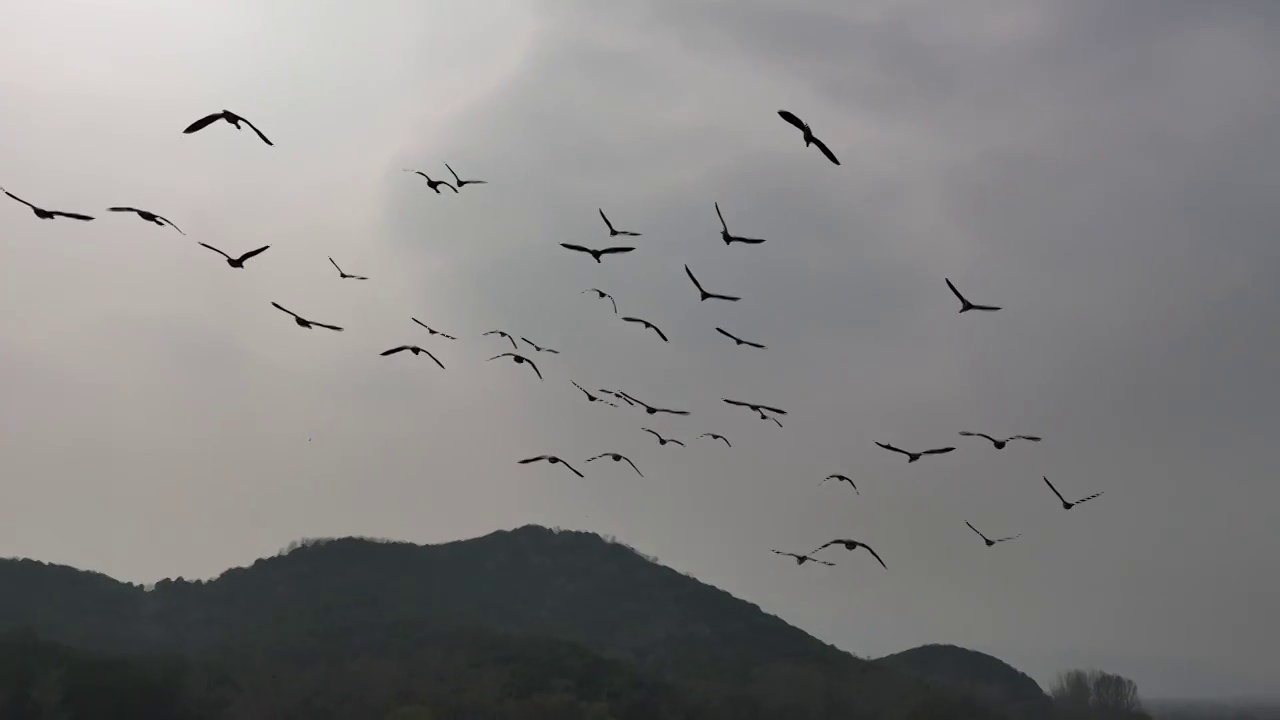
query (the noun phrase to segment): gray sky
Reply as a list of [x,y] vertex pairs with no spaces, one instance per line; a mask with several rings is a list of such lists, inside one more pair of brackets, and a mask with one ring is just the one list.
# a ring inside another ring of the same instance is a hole
[[[991,652],[1044,681],[1067,665],[1094,665],[1135,677],[1145,695],[1260,694],[1280,675],[1274,434],[1280,430],[1276,271],[1280,269],[1276,7],[1262,2],[1035,0],[808,2],[678,0],[449,3],[133,2],[7,2],[0,9],[0,185],[46,208],[99,214],[96,222],[44,221],[0,197],[0,489],[0,553],[95,569],[131,581],[214,576],[304,536],[363,534],[434,543],[533,522],[607,533],[862,656],[876,656],[935,641]],[[838,568],[795,567],[768,549],[805,551],[839,535],[871,542],[890,566],[833,550]],[[691,418],[657,418],[586,403],[569,379],[692,411]],[[547,381],[514,364],[483,361],[509,345],[480,333],[498,327],[564,352],[536,357]],[[596,264],[556,243],[608,244],[597,206],[636,237],[637,252]],[[277,146],[221,124],[185,137],[188,122],[225,107],[249,117]],[[447,178],[443,163],[490,184],[438,197],[404,166]],[[775,115],[783,107],[806,119],[844,163],[833,167]],[[614,293],[622,310],[657,322],[672,342],[616,320],[606,303],[578,293],[594,285]],[[777,405],[791,412],[783,430],[720,403],[723,396]],[[958,452],[912,464],[873,445],[876,440],[915,449],[956,443]],[[189,236],[100,210],[121,203],[171,217]],[[578,461],[588,479],[514,460],[545,451]],[[699,303],[682,264],[689,263],[708,289],[744,296],[740,303]],[[944,275],[975,301],[1005,306],[1001,313],[959,315]],[[961,430],[1046,437],[997,452]],[[756,248],[719,242],[715,200],[735,232],[769,238]],[[376,355],[406,341],[437,350],[447,372],[420,358]],[[347,332],[304,331],[268,305],[271,300]],[[1039,477],[1046,474],[1067,496],[1106,495],[1064,514]],[[273,245],[237,272],[195,240],[235,253]],[[613,449],[629,454],[647,475],[581,459]],[[990,551],[963,525],[967,519],[990,535],[1025,534]],[[688,440],[689,448],[657,447],[642,425]],[[862,495],[818,481],[832,471],[854,476]],[[765,351],[734,347],[714,326],[769,345]],[[325,256],[373,280],[340,282]],[[462,339],[427,338],[410,315]],[[694,437],[705,430],[727,434],[732,450]]]

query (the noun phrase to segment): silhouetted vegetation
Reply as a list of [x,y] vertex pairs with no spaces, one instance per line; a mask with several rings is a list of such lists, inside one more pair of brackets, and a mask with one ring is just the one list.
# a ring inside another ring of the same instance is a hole
[[1151,716],[1144,711],[1138,693],[1136,683],[1125,677],[1096,670],[1071,670],[1060,675],[1050,690],[1057,716],[1063,720],[1151,720]]
[[1044,720],[1052,715],[1053,705],[1050,699],[1033,679],[1004,662],[990,655],[950,645],[926,645],[878,659],[877,663],[917,674],[929,681],[967,693],[1003,710],[1011,720]]

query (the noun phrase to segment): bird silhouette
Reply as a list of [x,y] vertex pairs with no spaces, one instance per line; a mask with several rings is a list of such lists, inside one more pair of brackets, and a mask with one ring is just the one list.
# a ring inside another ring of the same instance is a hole
[[483,180],[464,180],[459,177],[447,163],[445,163],[446,168],[450,171],[451,175],[455,178],[456,188],[459,189],[467,185],[474,184],[487,184],[487,181]]
[[520,339],[524,342],[532,347],[538,352],[542,352],[554,354],[560,354],[560,351],[547,347],[543,347],[522,336]]
[[969,437],[981,437],[990,441],[996,450],[1003,449],[1009,441],[1020,439],[1035,442],[1039,442],[1043,439],[1037,436],[1017,435],[1002,439],[997,439],[987,434],[964,431],[960,431],[958,435]]
[[349,274],[343,271],[333,259],[332,257],[328,257],[329,261],[338,271],[340,275],[340,279],[348,279],[367,280],[368,278],[364,276]]
[[760,419],[772,420],[781,427],[781,423],[775,418],[770,417],[766,415],[766,411],[786,416],[786,412],[778,408],[741,401],[733,400],[726,398],[721,399],[726,403],[737,406],[745,407],[757,412],[759,415]]
[[[571,380],[571,384],[583,392],[589,402],[598,402],[613,407],[617,407],[617,405],[593,394],[574,381]],[[601,392],[607,392],[602,390]]]
[[631,400],[622,392],[605,389],[600,389],[599,392],[605,393],[615,397],[630,406],[634,406],[636,404]]
[[651,429],[642,427],[641,430],[647,432],[655,436],[660,446],[665,446],[667,443],[680,445],[681,447],[685,447],[685,444],[681,441],[670,438],[666,438],[657,432]]
[[626,253],[636,249],[633,247],[610,247],[597,250],[584,247],[584,246],[568,243],[559,243],[563,247],[575,251],[590,254],[598,264],[602,262],[602,257],[606,255]]
[[1021,536],[1021,532],[1017,535],[995,539],[990,539],[972,525],[966,521],[966,525],[983,539],[987,547],[991,547],[998,543],[1014,540]]
[[629,458],[619,453],[613,452],[606,452],[587,459],[585,462],[590,462],[607,457],[616,462],[625,460],[635,471],[639,475],[643,478],[643,475]]
[[806,562],[812,562],[828,566],[835,566],[835,563],[828,562],[811,557],[811,555],[802,555],[794,553],[779,551],[775,549],[770,549],[773,553],[794,558],[797,565],[802,565]]
[[876,442],[876,445],[888,450],[903,454],[908,456],[908,463],[913,463],[919,460],[923,455],[944,454],[954,451],[957,448],[951,447],[938,448],[919,452],[912,452],[906,451],[885,443]]
[[714,440],[719,440],[724,442],[727,446],[732,447],[731,443],[727,439],[725,436],[715,433],[708,432],[701,435],[698,437],[706,437],[710,438]]
[[267,250],[270,246],[263,246],[254,250],[249,251],[238,257],[234,258],[217,248],[202,242],[198,242],[198,244],[213,251],[223,255],[230,267],[238,269],[243,269],[245,261]]
[[598,299],[609,299],[613,307],[614,314],[618,313],[616,302],[612,295],[596,288],[592,288],[583,291],[579,294],[595,293]]
[[535,372],[541,381],[543,377],[536,365],[532,361],[525,357],[516,353],[508,353],[504,353],[489,359],[490,361],[504,357],[511,357],[517,365],[527,363]]
[[413,322],[419,325],[428,331],[429,335],[438,335],[449,340],[455,340],[458,338],[436,330],[415,318],[410,318]]
[[648,405],[625,392],[621,394],[634,403],[644,407],[647,414],[652,415],[662,413],[686,416],[690,414],[688,411],[666,409]]
[[245,118],[225,109],[220,112],[206,116],[192,123],[183,130],[184,135],[194,133],[204,128],[218,120],[224,120],[238,130],[242,130],[240,123],[242,122],[255,132],[260,139],[269,146],[274,145],[255,125]]
[[762,349],[766,349],[765,345],[745,340],[738,337],[719,327],[715,327],[716,331],[725,336],[733,340],[737,346],[747,346]]
[[497,335],[505,338],[509,340],[514,348],[518,349],[518,346],[514,338],[509,334],[501,330],[494,330],[483,333],[484,336],[493,335]]
[[143,220],[163,227],[166,224],[176,230],[181,234],[185,235],[185,233],[167,218],[145,210],[126,206],[115,206],[107,209],[111,212],[130,212],[134,213]]
[[456,193],[458,192],[457,188],[445,181],[437,181],[432,179],[425,173],[421,171],[405,168],[404,171],[413,173],[421,176],[426,179],[430,189],[438,194],[442,194],[438,187],[442,185],[450,189]]
[[947,285],[953,293],[961,302],[962,306],[959,312],[962,313],[973,310],[988,311],[994,311],[1001,310],[1001,307],[974,304],[962,295],[948,278],[944,278]]
[[53,219],[60,217],[84,221],[90,221],[94,219],[92,216],[61,211],[51,211],[38,207],[23,199],[0,187],[0,191],[9,197],[29,207],[38,218],[43,219]]
[[296,324],[303,328],[310,329],[314,326],[341,332],[344,328],[336,326],[307,320],[280,305],[272,300],[271,305],[280,310],[290,315],[294,318]]
[[758,244],[763,243],[767,240],[759,238],[752,238],[732,235],[729,231],[717,202],[715,204],[716,211],[722,225],[721,236],[726,245],[730,245],[735,242],[746,244]]
[[1045,482],[1062,503],[1063,510],[1069,510],[1076,505],[1083,503],[1100,496],[1104,492],[1099,492],[1080,499],[1073,502],[1067,502],[1047,478],[1042,476]]
[[621,236],[641,236],[641,233],[631,232],[633,231],[616,230],[604,213],[602,209],[599,209],[599,214],[609,229],[610,237]]
[[700,293],[700,300],[705,301],[709,299],[720,299],[728,301],[737,301],[741,299],[740,297],[730,296],[721,294],[711,293],[705,290],[691,271],[687,263],[684,267],[687,275],[693,283]]
[[856,485],[849,477],[841,474],[830,474],[819,483],[823,484],[828,480],[836,480],[839,482],[846,482],[855,490],[855,494],[860,494]]
[[430,352],[416,345],[403,345],[386,350],[379,354],[383,356],[387,356],[407,350],[413,353],[415,356],[419,354],[425,354],[433,360],[441,369],[445,369],[442,363]]
[[538,456],[519,460],[517,464],[527,464],[539,461],[545,461],[551,464],[562,464],[580,478],[585,477],[582,473],[578,471],[562,459],[554,455],[542,455]]
[[667,337],[657,326],[646,320],[634,317],[622,317],[621,319],[626,322],[637,323],[642,325],[647,328],[652,330],[665,342],[669,342]]
[[824,544],[815,550],[814,553],[833,545],[840,545],[844,546],[846,550],[853,551],[860,547],[865,548],[886,570],[887,567],[876,551],[868,545],[859,541],[848,539],[835,539]]
[[794,114],[786,110],[779,110],[778,115],[784,120],[802,131],[806,148],[811,144],[815,145],[823,154],[829,160],[836,165],[840,165],[839,161],[826,145],[812,133],[809,125],[801,120]]

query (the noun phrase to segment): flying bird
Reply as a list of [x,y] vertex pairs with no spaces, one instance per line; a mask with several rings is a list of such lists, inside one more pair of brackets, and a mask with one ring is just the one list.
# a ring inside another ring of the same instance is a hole
[[886,570],[887,567],[876,551],[867,544],[851,539],[835,539],[824,544],[814,551],[815,553],[827,547],[834,545],[840,545],[844,546],[846,550],[853,551],[860,547],[865,548]]
[[744,237],[732,235],[729,231],[717,202],[715,204],[716,211],[722,225],[721,236],[726,245],[730,245],[735,242],[746,244],[757,244],[764,243],[766,239]]
[[[595,395],[588,391],[576,382],[571,380],[571,384],[572,384],[586,395],[588,402],[600,402],[603,404],[613,407],[617,407],[617,405]],[[599,392],[608,392],[603,390],[602,390]]]
[[624,392],[621,394],[634,403],[644,407],[647,413],[651,415],[662,413],[677,415],[689,415],[689,411],[679,410],[673,410],[651,406],[635,398]]
[[199,245],[214,251],[224,256],[229,266],[233,268],[243,269],[245,261],[267,250],[270,246],[263,246],[259,248],[245,253],[237,258],[232,257],[221,250],[203,242],[198,242]]
[[794,114],[786,110],[779,110],[778,115],[784,120],[802,131],[806,148],[811,144],[815,145],[823,154],[829,160],[836,165],[840,165],[839,161],[825,144],[812,133],[809,125],[801,120]]
[[794,558],[795,558],[797,565],[802,565],[806,562],[812,562],[829,566],[835,566],[835,564],[827,561],[819,560],[808,555],[803,555],[787,552],[779,551],[775,549],[770,549],[773,553]]
[[962,306],[959,312],[962,313],[972,310],[989,311],[994,311],[1001,310],[1001,307],[984,305],[979,305],[972,303],[962,295],[948,278],[944,278],[947,285],[953,293],[961,302]]
[[294,317],[295,323],[303,328],[310,329],[314,326],[341,332],[344,328],[336,326],[307,320],[280,305],[272,300],[271,305],[284,312]]
[[190,124],[182,133],[187,134],[194,133],[208,126],[218,120],[224,120],[239,130],[242,130],[240,123],[244,123],[257,134],[260,139],[269,146],[273,144],[262,132],[247,119],[225,109],[220,112],[206,116]]
[[535,364],[527,358],[521,355],[514,353],[504,353],[489,359],[490,361],[504,357],[511,357],[517,365],[527,363],[535,372],[541,381],[543,377]]
[[995,449],[999,450],[1004,448],[1009,441],[1020,439],[1035,442],[1039,442],[1043,439],[1037,436],[1017,435],[1000,440],[983,433],[977,433],[965,431],[960,431],[958,435],[969,437],[981,437],[986,439],[993,443]]
[[708,437],[714,440],[719,440],[724,442],[727,446],[732,447],[731,443],[722,435],[716,433],[712,433],[708,432],[701,435],[698,437]]
[[542,347],[522,336],[520,339],[535,349],[535,351],[556,354],[560,354],[560,351],[547,347]]
[[1076,505],[1083,503],[1100,496],[1104,492],[1099,492],[1088,496],[1073,502],[1066,501],[1047,478],[1042,476],[1045,482],[1058,498],[1062,502],[1063,510],[1069,510]]
[[657,326],[646,320],[634,317],[622,317],[621,319],[626,322],[638,323],[649,329],[653,330],[664,342],[669,342],[667,337]]
[[458,338],[436,330],[415,318],[411,318],[411,320],[428,331],[429,335],[439,335],[445,339],[454,340]]
[[552,455],[542,455],[520,460],[519,459],[518,464],[527,464],[539,461],[545,461],[551,464],[562,464],[580,478],[585,476],[559,457]]
[[403,345],[386,350],[379,354],[383,356],[387,356],[407,350],[413,353],[415,356],[419,354],[425,354],[433,360],[441,369],[445,369],[442,363],[430,352],[416,345]]
[[625,247],[621,246],[615,247],[610,247],[597,250],[587,248],[583,246],[569,243],[559,243],[563,247],[575,251],[589,254],[594,258],[597,263],[601,263],[604,255],[627,253],[636,249],[633,247]]
[[328,258],[331,263],[338,271],[340,275],[340,279],[348,279],[367,280],[368,278],[364,276],[349,274],[343,271],[331,257]]
[[657,432],[648,428],[641,428],[642,430],[655,436],[660,446],[664,446],[669,443],[679,445],[685,448],[685,444],[681,441],[670,438],[665,438]]
[[885,443],[876,442],[876,445],[888,450],[903,454],[908,456],[908,463],[912,463],[918,461],[923,455],[942,454],[953,452],[956,448],[952,447],[937,448],[919,452],[912,452],[906,451]]
[[456,186],[459,189],[470,184],[487,184],[487,181],[483,180],[464,180],[458,177],[458,176],[446,162],[445,164],[446,168],[450,171],[451,175],[455,178]]
[[1021,532],[1017,535],[995,539],[990,539],[972,525],[966,521],[966,525],[983,539],[987,547],[991,547],[998,543],[1014,540],[1021,536]]
[[629,458],[619,453],[613,452],[607,452],[587,459],[586,462],[590,462],[607,457],[616,462],[624,460],[643,478],[643,475]]
[[456,193],[458,192],[457,188],[445,181],[436,181],[430,178],[428,175],[421,171],[405,168],[404,171],[413,173],[421,176],[426,179],[430,189],[434,191],[438,194],[442,194],[438,187],[442,185],[452,190]]
[[820,484],[824,484],[828,480],[836,480],[839,482],[846,482],[855,490],[855,494],[860,494],[856,485],[849,477],[841,474],[831,474],[822,480]]
[[86,221],[90,221],[95,219],[91,216],[75,213],[59,211],[49,211],[38,207],[20,198],[1,187],[0,191],[9,197],[29,207],[38,218],[43,219],[53,219],[57,217],[64,217],[77,220]]
[[720,299],[728,301],[737,301],[741,299],[740,297],[730,296],[721,294],[711,293],[704,289],[686,264],[684,268],[688,276],[700,293],[700,300],[705,301],[709,299]]
[[141,219],[163,227],[166,224],[176,230],[181,234],[186,234],[167,218],[145,210],[124,206],[109,207],[107,211],[116,212],[130,212],[134,213]]
[[715,327],[716,331],[725,336],[733,340],[737,346],[747,346],[762,349],[766,349],[765,345],[745,340],[738,337],[719,327]]
[[768,406],[733,400],[726,398],[722,398],[723,401],[729,404],[748,408],[759,413],[760,419],[772,419],[781,426],[781,423],[765,414],[766,411],[782,415],[788,414],[780,409]]
[[636,232],[621,230],[616,230],[604,213],[602,209],[599,209],[599,213],[610,231],[610,237],[621,236],[641,236],[641,234]]
[[495,334],[509,340],[514,348],[518,349],[518,345],[513,337],[504,331],[500,330],[494,330],[483,333],[484,336]]
[[612,295],[596,288],[592,288],[583,291],[579,294],[595,293],[598,299],[609,299],[613,307],[614,314],[618,313],[616,302]]

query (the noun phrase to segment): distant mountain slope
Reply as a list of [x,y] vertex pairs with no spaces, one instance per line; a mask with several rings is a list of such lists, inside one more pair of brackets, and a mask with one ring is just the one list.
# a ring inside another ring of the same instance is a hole
[[1033,679],[997,658],[983,653],[951,645],[930,644],[876,659],[877,664],[917,674],[933,683],[963,691],[1003,710],[1013,719],[1038,720],[1052,716],[1052,702]]

